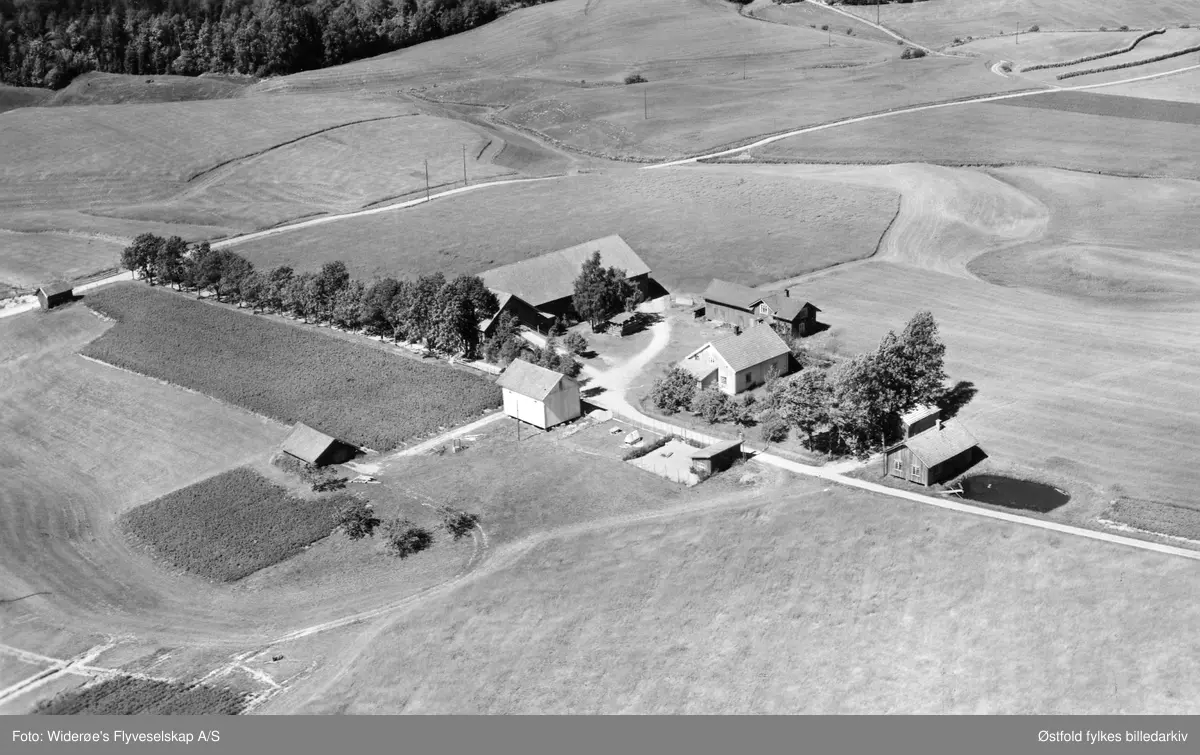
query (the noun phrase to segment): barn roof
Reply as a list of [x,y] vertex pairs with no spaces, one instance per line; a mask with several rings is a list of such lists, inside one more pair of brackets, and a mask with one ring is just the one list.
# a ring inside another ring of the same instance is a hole
[[602,266],[623,269],[629,278],[650,273],[650,269],[620,236],[613,235],[483,272],[481,278],[490,289],[514,294],[536,307],[573,295],[575,281],[580,274],[583,263],[596,251],[600,252]]
[[703,295],[705,300],[717,302],[750,311],[758,302],[763,301],[770,305],[777,318],[790,322],[795,320],[806,305],[819,313],[821,310],[803,299],[789,297],[785,292],[779,291],[764,292],[739,284],[713,278]]
[[282,444],[283,451],[310,464],[315,464],[322,455],[332,446],[338,442],[336,438],[320,432],[302,423],[297,423],[291,433]]
[[741,446],[742,440],[727,440],[710,445],[691,454],[691,459],[710,459],[722,453]]
[[569,378],[558,372],[533,364],[522,359],[515,359],[508,367],[497,382],[500,387],[537,400],[542,400],[553,391],[560,382]]
[[789,347],[771,326],[760,325],[750,328],[738,335],[731,335],[713,342],[712,347],[723,360],[736,372],[789,353]]
[[767,302],[772,307],[776,317],[791,322],[795,320],[806,306],[817,312],[821,310],[805,300],[786,296],[778,292],[776,292],[763,297],[763,301]]
[[50,296],[73,291],[73,284],[68,282],[56,282],[41,286],[38,290],[46,295]]
[[950,459],[978,445],[977,441],[965,427],[952,419],[913,436],[899,445],[905,445],[929,468]]
[[936,406],[922,404],[915,407],[900,416],[901,422],[906,425],[911,425],[930,416],[940,413],[940,409]]

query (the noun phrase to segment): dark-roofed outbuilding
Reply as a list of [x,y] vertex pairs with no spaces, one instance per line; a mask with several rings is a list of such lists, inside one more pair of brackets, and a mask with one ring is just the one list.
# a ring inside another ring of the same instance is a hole
[[354,457],[358,450],[355,446],[344,442],[301,423],[297,423],[291,433],[282,444],[282,451],[312,466],[323,466],[348,461]]
[[805,300],[791,296],[790,289],[764,292],[735,283],[713,279],[704,293],[706,319],[728,323],[746,329],[758,324],[770,324],[794,337],[809,335],[817,330],[816,314],[821,310]]
[[956,476],[974,464],[982,454],[974,437],[963,425],[955,420],[939,420],[936,407],[920,407],[905,415],[924,428],[910,435],[885,451],[889,475],[926,486],[936,484]]
[[691,455],[693,471],[699,474],[711,474],[728,469],[731,465],[742,457],[742,440],[730,440],[717,443],[698,450]]
[[72,283],[60,282],[42,286],[37,289],[37,296],[42,309],[47,310],[53,307],[69,302],[73,299],[73,287]]

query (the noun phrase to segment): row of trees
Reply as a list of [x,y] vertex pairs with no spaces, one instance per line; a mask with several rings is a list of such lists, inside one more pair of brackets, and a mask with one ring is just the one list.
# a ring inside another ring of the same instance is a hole
[[689,409],[710,422],[738,422],[745,425],[751,417],[762,426],[765,440],[779,440],[793,427],[803,434],[807,446],[812,450],[819,435],[826,450],[861,453],[887,443],[897,435],[899,415],[921,403],[939,403],[946,397],[944,360],[945,348],[932,313],[922,310],[911,319],[899,335],[890,330],[874,352],[863,353],[837,364],[808,366],[793,375],[768,381],[765,400],[753,404],[748,398],[740,404],[714,388],[698,391],[694,377],[676,366],[656,382],[650,397],[657,407],[668,414]]
[[506,8],[537,4],[546,0],[317,0],[266,0],[260,3],[243,0],[68,0],[51,4],[18,0],[0,0],[0,81],[16,85],[61,88],[79,73],[93,70],[137,75],[158,74],[198,75],[205,72],[265,76],[334,65],[461,32],[493,20]]
[[318,272],[297,273],[291,266],[279,266],[267,271],[257,271],[252,263],[230,250],[213,250],[207,242],[189,245],[178,237],[164,238],[144,233],[122,252],[122,265],[148,281],[196,292],[198,296],[208,290],[218,301],[227,301],[258,310],[288,314],[313,322],[330,324],[349,330],[363,330],[368,334],[424,344],[430,350],[475,357],[480,343],[478,323],[497,314],[498,300],[477,276],[461,276],[448,280],[440,272],[413,280],[379,279],[367,284],[351,278],[343,261],[326,262]]

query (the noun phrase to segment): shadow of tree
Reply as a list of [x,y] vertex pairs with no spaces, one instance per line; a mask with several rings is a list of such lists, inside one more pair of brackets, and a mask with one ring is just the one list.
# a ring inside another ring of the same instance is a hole
[[942,419],[948,419],[956,416],[961,409],[974,398],[978,391],[971,381],[960,381],[945,393],[938,403],[941,410]]

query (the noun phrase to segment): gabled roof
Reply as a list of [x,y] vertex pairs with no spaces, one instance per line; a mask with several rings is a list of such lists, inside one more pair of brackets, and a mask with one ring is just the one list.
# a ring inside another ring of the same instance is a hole
[[760,302],[768,302],[776,317],[792,323],[806,306],[817,312],[822,311],[810,303],[801,299],[789,297],[785,292],[778,291],[764,292],[739,284],[713,278],[703,295],[706,301],[713,301],[746,310],[752,310]]
[[771,326],[759,325],[750,328],[738,335],[729,336],[712,342],[712,347],[721,358],[736,372],[789,353],[789,347]]
[[900,416],[900,421],[906,425],[911,425],[930,416],[940,413],[940,409],[936,406],[932,405],[918,405]]
[[297,423],[291,433],[282,444],[282,450],[291,455],[311,464],[316,464],[320,457],[332,446],[338,443],[336,438],[320,432],[302,423]]
[[38,290],[48,296],[69,292],[73,291],[73,284],[66,282],[56,282],[41,286]]
[[698,450],[691,454],[690,458],[695,459],[709,459],[719,454],[741,446],[743,441],[739,440],[730,440],[717,443]]
[[941,422],[940,428],[935,426],[913,436],[899,445],[905,445],[929,468],[950,459],[978,445],[977,440],[959,423],[953,420]]
[[692,375],[697,381],[702,382],[718,369],[712,365],[684,358],[678,365],[683,369]]
[[545,399],[562,381],[571,379],[560,373],[534,364],[521,359],[515,359],[507,368],[500,378],[497,383],[501,388],[510,390],[521,395],[539,400]]
[[600,251],[602,267],[623,269],[629,278],[650,273],[650,267],[616,234],[554,252],[500,267],[482,273],[481,278],[490,289],[514,294],[536,307],[573,295],[575,279],[580,275],[583,263],[596,251]]
[[821,310],[805,300],[789,297],[779,292],[774,292],[760,299],[770,305],[776,318],[791,322],[795,320],[806,306],[816,313]]

